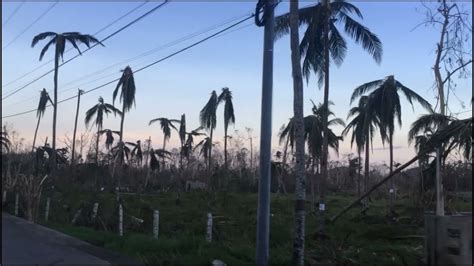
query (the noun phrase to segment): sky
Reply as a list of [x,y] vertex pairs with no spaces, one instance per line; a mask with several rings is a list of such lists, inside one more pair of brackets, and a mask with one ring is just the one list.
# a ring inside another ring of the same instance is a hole
[[[263,29],[254,25],[251,18],[224,35],[211,39],[180,54],[135,74],[136,88],[136,107],[125,115],[124,136],[126,141],[144,140],[151,136],[154,147],[161,147],[163,137],[158,124],[148,126],[149,120],[159,117],[178,119],[185,113],[188,131],[199,126],[199,112],[206,103],[213,89],[219,94],[223,86],[232,90],[236,120],[235,126],[230,126],[230,132],[236,130],[245,135],[245,127],[253,128],[254,148],[259,146],[262,70]],[[222,28],[252,13],[256,7],[254,1],[172,2],[104,42],[105,47],[96,47],[59,69],[59,100],[76,95],[77,89],[88,90],[119,77],[121,69],[128,65],[136,69],[166,56],[210,34],[203,34],[176,44],[176,40],[227,22]],[[377,64],[364,50],[345,35],[348,45],[348,53],[341,67],[331,66],[329,99],[334,103],[333,110],[337,117],[345,119],[351,106],[350,97],[353,89],[364,83],[391,75],[435,105],[433,65],[439,32],[436,28],[423,26],[413,29],[425,19],[423,6],[418,2],[364,2],[356,1],[356,5],[365,17],[361,22],[379,37],[383,44],[383,56],[381,64]],[[5,24],[7,19],[21,2],[2,2],[2,92],[4,96],[51,69],[52,62],[13,83],[9,83],[53,58],[53,50],[48,51],[42,62],[38,60],[41,49],[46,41],[31,49],[31,39],[37,34],[45,31],[62,32],[77,31],[82,33],[93,34],[121,16],[138,6],[141,2],[60,2],[53,6],[53,2],[25,2]],[[289,37],[284,37],[275,42],[274,59],[272,142],[274,150],[278,149],[278,131],[283,124],[288,122],[293,112],[293,96]],[[45,88],[53,95],[53,75],[50,74],[2,101],[2,116],[37,108],[40,89]],[[402,163],[414,156],[414,148],[407,143],[407,134],[410,124],[426,111],[416,104],[413,109],[406,100],[402,100],[402,127],[396,127],[394,139],[394,161]],[[449,97],[449,109],[460,118],[471,116],[472,78],[457,79],[457,88]],[[60,147],[66,135],[72,136],[76,104],[76,99],[58,105],[58,139]],[[115,83],[82,96],[79,114],[78,133],[87,130],[84,122],[85,112],[95,104],[101,95],[107,103],[111,103]],[[27,142],[31,144],[37,119],[33,112],[24,115],[2,119],[2,124],[9,123]],[[316,104],[323,101],[323,93],[313,76],[304,86],[304,115],[311,114],[311,98]],[[101,39],[156,6],[160,2],[149,2],[95,36]],[[48,135],[51,139],[52,109],[48,109],[40,124],[37,141],[41,144]],[[388,147],[383,147],[377,135],[371,160],[380,163],[387,162],[389,157]],[[223,142],[223,106],[218,109],[215,140]],[[349,136],[341,145],[339,155],[331,153],[331,160],[344,159],[344,155],[352,152]],[[119,130],[120,121],[118,117],[109,116],[105,121],[104,128]],[[282,2],[276,9],[276,15],[288,12],[288,2]],[[166,147],[177,147],[179,142],[176,132]],[[138,55],[157,47],[155,52],[132,61]],[[472,14],[472,2],[462,2],[463,7]],[[64,55],[65,60],[77,54],[74,50]],[[335,126],[334,131],[339,135],[344,128]],[[300,6],[309,6],[311,1],[302,1]],[[32,25],[33,21],[49,9],[47,13]],[[162,47],[174,41],[175,46]],[[472,42],[467,49],[472,50]]]

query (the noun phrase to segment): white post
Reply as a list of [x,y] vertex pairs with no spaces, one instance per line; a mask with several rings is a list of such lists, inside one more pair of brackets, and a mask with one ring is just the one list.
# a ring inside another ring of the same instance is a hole
[[46,201],[45,214],[45,220],[47,223],[49,216],[50,202],[50,198],[48,197]]
[[19,193],[16,193],[15,200],[15,207],[14,212],[15,216],[18,216],[19,206]]
[[123,236],[123,209],[121,204],[119,204],[119,222],[118,224],[119,236]]
[[98,210],[99,205],[100,204],[96,202],[95,204],[94,202],[92,214],[91,220],[92,218],[93,222],[96,218]]
[[155,239],[158,239],[159,229],[159,212],[158,210],[154,210],[153,217],[153,234]]
[[3,204],[6,203],[7,193],[7,191],[5,190],[3,190],[2,202]]
[[207,218],[207,231],[206,238],[207,242],[211,242],[212,240],[212,215],[213,214],[209,213],[207,215],[208,220]]
[[78,210],[75,214],[72,221],[72,224],[75,224],[77,220],[81,214],[82,210],[82,208]]

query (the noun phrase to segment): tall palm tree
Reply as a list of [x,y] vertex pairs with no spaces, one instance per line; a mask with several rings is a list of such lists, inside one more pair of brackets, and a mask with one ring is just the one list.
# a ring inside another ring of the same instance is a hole
[[120,132],[118,131],[113,131],[109,129],[104,129],[99,132],[100,136],[101,135],[105,134],[106,136],[105,144],[107,149],[108,149],[109,151],[112,146],[115,139],[113,136],[113,134],[120,136]]
[[347,125],[343,131],[342,135],[347,135],[350,131],[352,132],[351,143],[351,147],[355,142],[357,149],[358,155],[360,156],[361,152],[365,150],[365,155],[364,184],[364,192],[366,192],[368,188],[369,168],[369,148],[372,143],[374,135],[376,129],[379,125],[379,121],[376,115],[368,111],[368,107],[367,105],[369,100],[369,96],[362,96],[359,100],[358,106],[354,107],[350,109],[347,119],[353,118]]
[[224,87],[226,88],[223,88],[221,93],[218,98],[218,104],[219,104],[224,101],[224,137],[225,135],[224,142],[224,162],[226,170],[228,168],[227,159],[227,133],[229,124],[235,124],[235,118],[233,105],[232,100],[232,92],[228,89],[230,88]]
[[[135,98],[136,88],[133,73],[131,68],[132,67],[128,66],[122,71],[122,75],[113,93],[113,105],[115,102],[115,100],[118,95],[120,89],[120,95],[119,99],[122,103],[121,119],[120,128],[120,134],[119,143],[123,143],[123,129],[124,123],[125,113],[130,111],[135,104]],[[123,159],[122,155],[123,155],[120,151],[118,159],[121,165]],[[124,145],[119,145],[119,148],[124,147]]]
[[[318,77],[319,85],[322,85],[324,79],[324,105],[326,110],[328,109],[329,95],[329,75],[330,57],[337,66],[341,65],[345,57],[347,49],[347,45],[345,40],[339,32],[337,25],[340,24],[344,27],[344,31],[358,44],[361,44],[364,50],[371,54],[376,62],[380,63],[382,55],[382,45],[377,36],[364,26],[351,17],[352,13],[362,19],[362,15],[358,8],[351,4],[342,0],[333,1],[327,0],[321,0],[315,5],[299,10],[299,26],[306,26],[306,30],[299,46],[303,60],[302,71],[308,82],[311,71],[314,71]],[[321,161],[321,183],[320,204],[324,210],[325,192],[325,184],[328,177],[328,115],[323,115],[323,151]],[[289,32],[290,24],[289,14],[285,14],[277,18],[276,25],[277,36],[283,35]],[[323,232],[324,224],[324,211],[320,210],[321,218],[320,231]]]
[[[428,102],[415,92],[398,81],[391,75],[384,79],[377,80],[366,83],[356,88],[351,97],[351,103],[356,99],[366,93],[370,92],[369,99],[367,104],[368,108],[368,112],[375,114],[380,122],[380,127],[379,127],[383,142],[388,141],[390,150],[390,166],[389,164],[390,174],[393,170],[393,136],[395,128],[395,118],[400,126],[402,125],[401,114],[401,106],[399,92],[401,92],[413,107],[413,101],[417,102],[424,108],[431,111],[431,106]],[[394,193],[390,193],[390,211],[393,212],[393,195]],[[392,192],[393,192],[393,178],[390,185]]]
[[292,0],[290,3],[290,14],[289,16],[291,57],[293,82],[293,118],[294,122],[293,131],[295,135],[295,157],[296,161],[295,168],[296,179],[295,190],[295,202],[293,250],[292,265],[304,265],[304,253],[305,231],[305,217],[306,183],[304,159],[304,126],[303,103],[303,83],[300,62],[300,52],[298,46],[299,41],[298,22],[298,0]]
[[97,128],[96,151],[96,155],[95,160],[97,165],[98,163],[99,143],[100,136],[100,132],[102,131],[104,115],[104,113],[107,117],[109,113],[113,113],[115,115],[114,116],[118,114],[120,117],[123,113],[112,105],[104,102],[103,98],[99,96],[98,103],[89,109],[86,113],[85,122],[85,123],[87,127],[94,117],[95,115],[95,120],[94,122]]
[[194,137],[202,136],[206,136],[206,134],[198,131],[202,130],[202,128],[200,127],[199,127],[196,129],[186,133],[187,137],[184,147],[183,154],[188,160],[189,162],[189,157],[194,149]]
[[[52,147],[52,151],[56,151],[56,132],[57,110],[57,100],[58,80],[59,58],[63,59],[63,55],[66,47],[66,43],[70,43],[81,55],[82,53],[77,44],[85,44],[89,49],[91,44],[99,44],[105,46],[94,37],[90,35],[86,34],[82,34],[78,32],[66,32],[62,33],[48,32],[44,32],[35,36],[32,41],[31,46],[32,48],[40,41],[49,38],[49,42],[42,48],[39,59],[40,62],[51,45],[55,44],[54,67],[54,85],[53,114]],[[52,152],[51,162],[53,169],[56,169],[56,153]]]
[[[133,72],[130,66],[128,66],[122,71],[122,75],[113,93],[113,105],[118,94],[120,89],[120,96],[119,100],[122,101],[122,111],[120,127],[120,133],[118,146],[117,146],[119,150],[117,154],[118,155],[115,160],[121,166],[123,162],[124,158],[124,150],[125,146],[123,142],[123,129],[124,123],[125,113],[130,111],[133,105],[135,105],[135,96],[136,88],[134,80]],[[117,163],[114,163],[112,174],[112,178],[115,178]],[[117,186],[120,191],[120,178],[117,178]],[[116,200],[119,201],[119,190],[117,192]]]
[[43,117],[46,109],[46,106],[48,101],[51,102],[52,105],[53,103],[47,92],[45,88],[43,88],[43,89],[40,93],[40,98],[39,103],[37,109],[37,114],[38,120],[37,125],[35,131],[32,148],[32,152],[34,152],[35,145],[36,141],[37,134],[39,127],[40,122],[42,115]]
[[209,137],[211,136],[207,136],[199,142],[193,149],[194,150],[200,148],[200,150],[199,154],[202,155],[203,155],[204,159],[207,160],[209,159],[209,150],[211,149],[212,143],[212,139]]
[[[213,132],[216,127],[216,112],[218,104],[218,97],[215,91],[212,91],[210,98],[206,104],[200,112],[200,123],[201,127],[209,132],[210,143],[212,143],[213,136]],[[207,169],[210,170],[212,161],[212,144],[205,147],[209,148],[208,149],[207,153],[209,153],[205,155],[208,161]]]

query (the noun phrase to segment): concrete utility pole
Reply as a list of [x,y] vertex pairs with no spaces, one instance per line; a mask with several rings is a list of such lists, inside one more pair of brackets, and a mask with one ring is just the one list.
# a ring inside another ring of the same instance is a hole
[[[257,5],[256,20],[256,24],[260,26],[264,25],[264,40],[263,63],[262,92],[261,122],[260,143],[260,176],[258,192],[257,236],[256,243],[256,265],[267,265],[269,256],[269,245],[270,205],[271,166],[272,108],[273,65],[274,22],[274,8],[276,4],[276,0],[259,0]],[[263,16],[263,21],[259,21],[259,15],[257,12],[263,7],[264,11]]]

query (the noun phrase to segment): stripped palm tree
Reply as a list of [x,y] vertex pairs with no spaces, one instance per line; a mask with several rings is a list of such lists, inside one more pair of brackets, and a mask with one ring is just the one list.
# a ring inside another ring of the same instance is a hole
[[143,159],[143,155],[141,147],[141,141],[139,140],[138,139],[136,143],[130,142],[125,142],[127,146],[128,145],[132,147],[132,148],[130,152],[131,158],[135,160],[137,167],[140,167]]
[[212,139],[209,137],[211,136],[207,136],[199,142],[193,149],[193,151],[194,151],[200,148],[199,153],[201,155],[203,155],[204,159],[207,160],[209,159],[209,152],[208,152],[212,147]]
[[182,168],[183,164],[182,160],[184,155],[184,149],[186,142],[186,125],[185,114],[182,114],[180,122],[179,132],[178,130],[181,145],[180,152],[180,168]]
[[45,112],[48,101],[53,105],[53,103],[47,92],[45,88],[43,88],[43,89],[40,93],[40,98],[37,109],[37,116],[38,120],[37,125],[35,131],[32,148],[32,152],[34,152],[35,145],[41,117],[43,117]]
[[[130,111],[135,104],[135,98],[136,88],[132,69],[128,66],[122,71],[122,75],[113,93],[113,104],[114,104],[116,97],[120,94],[119,100],[122,102],[122,113],[120,127],[120,133],[118,146],[117,147],[121,150],[117,152],[118,156],[116,157],[112,172],[112,178],[115,178],[115,174],[118,160],[118,165],[121,166],[123,162],[124,158],[124,151],[120,149],[126,148],[123,142],[123,132],[125,113]],[[119,201],[120,180],[120,176],[117,180],[117,186],[118,188],[116,200]]]
[[115,139],[113,135],[114,134],[120,136],[120,132],[118,131],[113,131],[109,129],[104,129],[99,132],[100,136],[101,135],[105,134],[106,136],[105,145],[106,147],[109,151],[113,144]]
[[170,158],[171,154],[171,153],[165,150],[161,149],[151,149],[150,152],[150,167],[152,171],[159,171],[161,167],[159,162],[160,158],[162,160],[165,158]]
[[[381,63],[382,51],[382,44],[378,37],[367,28],[350,16],[354,14],[360,19],[364,18],[357,7],[343,0],[320,0],[316,5],[304,8],[298,10],[299,26],[306,26],[299,48],[301,52],[299,57],[303,58],[302,73],[308,82],[311,71],[317,75],[320,87],[324,83],[324,99],[323,104],[328,111],[329,93],[329,78],[330,58],[339,67],[344,61],[347,49],[347,44],[338,29],[338,25],[343,26],[346,33],[350,37],[373,57],[377,63]],[[323,233],[324,229],[324,218],[325,186],[328,176],[328,115],[323,115],[323,143],[321,163],[321,183],[320,206],[322,206],[319,232]],[[290,30],[290,14],[285,14],[276,18],[276,33],[277,37],[287,34]]]
[[[56,149],[56,133],[57,111],[57,102],[58,80],[59,58],[63,59],[63,55],[66,47],[66,43],[70,43],[81,55],[82,53],[80,49],[79,50],[78,44],[85,44],[89,49],[91,44],[99,44],[103,46],[103,44],[94,37],[90,35],[86,34],[82,34],[78,32],[68,32],[62,33],[48,32],[44,32],[35,36],[32,41],[31,47],[34,47],[38,42],[47,38],[50,39],[46,45],[42,49],[40,54],[39,61],[41,61],[51,45],[55,44],[54,67],[54,87],[53,110],[53,117],[52,140],[52,150],[55,151]],[[51,159],[52,167],[54,169],[56,169],[56,154],[53,152]]]
[[224,102],[224,137],[225,135],[224,142],[224,162],[226,170],[228,168],[227,151],[227,133],[229,124],[235,124],[235,117],[233,105],[232,100],[232,92],[228,89],[230,88],[224,87],[226,88],[223,88],[221,93],[218,98],[218,104]]
[[[218,104],[218,97],[215,91],[212,91],[210,98],[206,104],[200,112],[200,124],[202,128],[207,130],[210,134],[209,135],[209,143],[212,143],[213,136],[213,132],[216,127],[216,112]],[[212,145],[207,145],[208,150],[204,152],[208,162],[207,167],[208,171],[211,169],[212,157]]]
[[365,150],[365,155],[364,184],[364,191],[367,191],[368,187],[369,171],[369,148],[372,143],[376,128],[379,127],[379,121],[376,115],[368,111],[368,107],[367,105],[369,100],[369,96],[363,96],[359,99],[358,106],[351,108],[347,117],[347,119],[353,118],[347,125],[343,131],[341,135],[345,136],[351,132],[352,132],[351,141],[351,148],[354,144],[356,145],[359,158],[360,158],[361,152]]
[[[421,106],[431,112],[431,105],[423,98],[415,92],[398,81],[391,75],[384,79],[377,80],[366,83],[356,88],[351,97],[351,102],[365,94],[370,92],[369,99],[367,104],[369,113],[376,115],[380,124],[379,128],[383,142],[388,141],[390,150],[390,163],[389,168],[391,174],[393,171],[393,136],[395,128],[395,118],[400,126],[402,125],[401,114],[401,106],[399,92],[401,92],[412,106],[413,108],[413,101],[418,102]],[[393,178],[390,185],[390,213],[393,213]]]
[[94,123],[97,127],[96,150],[96,154],[95,161],[98,166],[99,143],[99,141],[103,125],[104,113],[107,117],[109,113],[121,116],[122,114],[119,110],[112,105],[104,102],[103,98],[99,96],[98,103],[91,108],[86,112],[85,123],[87,127],[95,115],[95,119]]
[[2,153],[4,152],[2,151],[9,152],[11,145],[11,143],[9,139],[8,134],[6,131],[2,131],[1,134],[1,143]]
[[198,132],[202,130],[201,126],[196,129],[186,133],[187,137],[184,147],[184,151],[183,153],[184,157],[186,157],[189,163],[189,158],[194,149],[194,137],[204,136],[208,136],[204,133],[200,132]]

